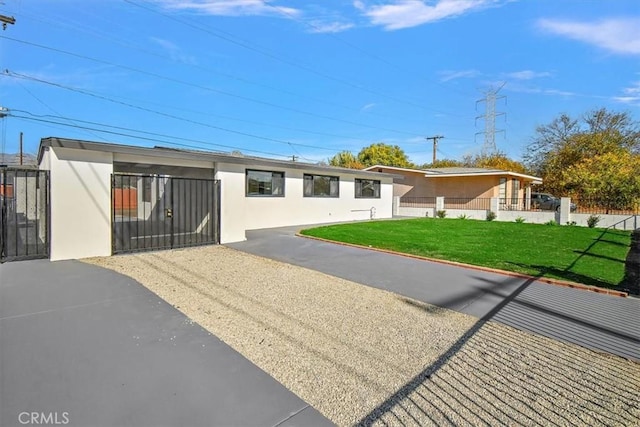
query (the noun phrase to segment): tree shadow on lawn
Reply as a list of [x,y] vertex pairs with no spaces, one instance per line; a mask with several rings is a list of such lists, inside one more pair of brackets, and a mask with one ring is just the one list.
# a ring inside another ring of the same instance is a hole
[[600,235],[592,241],[585,250],[574,250],[572,252],[578,255],[565,269],[555,267],[533,264],[528,264],[505,261],[509,264],[526,269],[535,270],[537,275],[545,277],[554,277],[576,282],[587,285],[608,288],[620,288],[624,282],[616,283],[608,282],[598,278],[572,271],[579,261],[584,257],[591,257],[618,263],[624,265],[625,260],[598,254],[593,252],[594,247],[599,244],[603,244],[621,246],[629,246],[622,243],[603,238],[608,234],[609,229],[604,229]]

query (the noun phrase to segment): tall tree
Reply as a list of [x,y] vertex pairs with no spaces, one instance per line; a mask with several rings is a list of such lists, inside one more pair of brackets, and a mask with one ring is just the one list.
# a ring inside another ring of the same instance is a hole
[[640,152],[640,133],[638,125],[627,112],[614,112],[603,108],[586,113],[579,119],[574,119],[566,114],[562,114],[553,120],[549,124],[538,126],[532,142],[527,146],[524,156],[525,165],[536,175],[544,177],[549,174],[556,173],[558,170],[548,169],[553,167],[550,161],[556,153],[576,141],[574,137],[579,134],[594,135],[610,135],[620,146],[636,153]]
[[462,165],[466,167],[471,167],[503,170],[508,171],[522,173],[526,173],[526,167],[521,162],[511,159],[503,152],[496,152],[496,153],[485,155],[481,154],[471,155],[467,155],[463,157]]
[[357,158],[352,152],[346,150],[338,153],[329,159],[329,164],[332,166],[348,168],[353,169],[363,169],[364,166]]
[[461,167],[465,165],[460,161],[452,159],[440,159],[435,161],[435,163],[426,163],[419,167],[422,169],[438,168],[455,167]]
[[628,113],[621,113],[600,109],[591,112],[582,117],[581,121],[573,120],[564,114],[547,125],[538,128],[536,137],[529,147],[525,157],[532,168],[542,176],[545,189],[559,195],[566,195],[582,199],[598,199],[609,207],[611,200],[616,200],[623,204],[636,203],[640,194],[639,172],[640,158],[640,135],[638,123],[634,121]]
[[399,146],[386,144],[381,142],[382,143],[375,143],[361,150],[358,155],[358,160],[366,167],[377,165],[411,168],[415,167],[406,154]]
[[591,157],[585,158],[570,167],[561,175],[560,179],[565,186],[581,197],[581,203],[596,202],[611,209],[626,209],[637,208],[640,201],[640,155],[634,154],[627,150],[623,151],[609,152]]

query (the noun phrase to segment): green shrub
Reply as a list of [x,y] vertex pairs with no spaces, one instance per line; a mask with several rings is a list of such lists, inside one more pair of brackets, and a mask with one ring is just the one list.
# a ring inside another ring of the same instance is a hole
[[516,224],[517,223],[524,223],[526,220],[522,217],[520,216],[515,219]]
[[589,228],[593,228],[597,226],[597,225],[601,219],[601,217],[597,215],[590,215],[587,220],[587,224]]
[[554,220],[549,220],[549,221],[545,223],[545,225],[552,226],[556,226],[557,224],[558,223]]
[[446,210],[439,210],[436,212],[436,216],[439,218],[444,218],[448,215],[447,214]]
[[492,221],[496,219],[496,215],[495,212],[491,211],[488,211],[486,215],[486,220],[488,221]]
[[470,219],[470,217],[465,214],[462,214],[457,217],[457,218],[463,220]]

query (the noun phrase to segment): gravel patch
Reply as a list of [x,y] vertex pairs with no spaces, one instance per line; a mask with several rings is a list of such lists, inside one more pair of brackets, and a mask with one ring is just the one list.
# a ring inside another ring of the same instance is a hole
[[251,255],[222,246],[206,247],[91,259],[87,262],[117,271],[137,280],[242,354],[337,424],[394,425],[638,425],[640,418],[637,392],[640,388],[640,365],[615,356],[602,354],[491,322],[480,324],[476,318],[303,268]]

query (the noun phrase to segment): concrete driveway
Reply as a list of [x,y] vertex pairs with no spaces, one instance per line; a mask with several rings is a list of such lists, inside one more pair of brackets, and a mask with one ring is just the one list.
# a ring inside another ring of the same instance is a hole
[[0,264],[0,426],[51,424],[78,426],[258,426],[331,425],[327,419],[245,358],[132,279],[109,270],[74,261],[52,262],[40,260]]
[[640,299],[615,297],[492,273],[318,241],[295,236],[299,226],[273,229],[248,231],[248,241],[226,245],[232,248],[312,269],[374,287],[387,290],[425,302],[501,323],[556,339],[632,359],[640,360],[640,329],[637,322],[640,317]]

